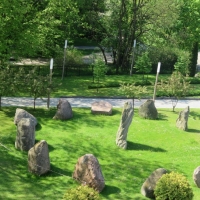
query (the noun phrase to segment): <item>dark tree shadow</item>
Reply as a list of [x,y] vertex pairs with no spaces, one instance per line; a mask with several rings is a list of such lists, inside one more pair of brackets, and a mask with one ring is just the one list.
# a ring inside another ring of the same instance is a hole
[[55,165],[54,164],[50,164],[50,171],[45,175],[48,176],[54,177],[61,176],[65,176],[72,177],[72,172],[71,171],[67,171],[59,168]]
[[168,121],[168,120],[167,117],[168,119],[167,115],[160,113],[158,113],[158,119],[156,120],[163,120]]
[[165,152],[167,151],[161,148],[157,148],[142,144],[132,142],[128,141],[127,142],[127,150],[143,150],[155,152]]
[[200,120],[200,114],[196,112],[192,111],[191,110],[189,114],[190,116],[191,117],[196,120]]
[[192,133],[196,133],[200,134],[200,130],[194,129],[189,129],[186,131]]
[[38,131],[42,129],[42,127],[40,123],[38,122],[36,126],[36,131]]
[[111,194],[115,194],[120,193],[121,189],[120,191],[120,188],[114,186],[106,185],[105,186],[101,193],[103,196],[107,196],[109,194],[110,195]]

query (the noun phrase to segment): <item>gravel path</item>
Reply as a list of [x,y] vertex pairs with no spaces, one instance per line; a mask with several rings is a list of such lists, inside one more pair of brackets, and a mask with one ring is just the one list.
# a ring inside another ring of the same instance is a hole
[[[103,100],[107,101],[113,105],[113,107],[123,107],[124,103],[127,101],[132,101],[131,99],[127,99],[107,98],[65,98],[68,100],[72,107],[91,107],[92,102]],[[29,107],[33,107],[33,98],[28,98],[24,97],[20,98],[16,97],[2,97],[2,106],[8,106]],[[200,108],[200,99],[187,99],[183,100],[179,100],[177,105],[176,108],[185,108],[186,106],[190,106],[190,108]],[[155,102],[155,106],[158,108],[172,108],[172,103],[170,99],[156,99]],[[36,101],[36,107],[47,107],[47,103],[45,98],[44,100],[38,98]],[[60,98],[51,98],[50,101],[50,107],[56,107],[58,103],[59,99]],[[142,100],[135,99],[134,104],[136,108],[138,107],[146,101],[146,99],[140,99]]]

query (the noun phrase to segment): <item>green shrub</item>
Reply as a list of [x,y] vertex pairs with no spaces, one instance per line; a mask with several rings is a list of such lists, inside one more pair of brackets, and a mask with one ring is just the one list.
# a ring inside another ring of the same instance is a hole
[[100,200],[99,193],[92,188],[89,187],[85,185],[80,185],[82,186],[78,186],[78,187],[67,190],[63,198],[63,200]]
[[180,174],[175,172],[170,172],[172,173],[165,174],[160,178],[156,185],[154,193],[156,198],[156,200],[192,200],[193,196],[193,192],[187,180],[184,176]]
[[189,83],[190,81],[190,84],[200,84],[200,78],[192,77],[187,77],[186,79]]

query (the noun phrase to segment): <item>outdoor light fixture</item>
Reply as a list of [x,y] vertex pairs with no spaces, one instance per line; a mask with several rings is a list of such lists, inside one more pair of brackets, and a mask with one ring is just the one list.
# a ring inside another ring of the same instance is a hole
[[136,44],[136,40],[135,38],[133,45],[132,59],[131,67],[130,72],[130,76],[132,76],[133,65],[134,61],[134,55]]
[[[50,61],[50,85],[52,82],[52,77],[53,63],[53,58],[51,58]],[[49,108],[50,102],[50,93],[48,93],[47,107],[48,108]]]
[[62,75],[62,79],[63,81],[65,71],[65,67],[66,55],[67,44],[67,40],[65,40],[64,51],[64,55],[63,66]]
[[154,88],[153,101],[155,101],[156,91],[157,83],[159,72],[160,72],[161,62],[158,62],[157,71],[155,84]]
[[50,63],[50,70],[54,69],[53,68],[53,58],[51,58]]

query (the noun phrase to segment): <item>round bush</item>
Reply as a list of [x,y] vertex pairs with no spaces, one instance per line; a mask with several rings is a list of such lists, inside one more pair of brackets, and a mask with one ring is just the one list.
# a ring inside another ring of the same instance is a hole
[[192,200],[193,198],[193,192],[187,180],[184,176],[180,174],[175,172],[170,172],[172,173],[165,174],[160,178],[156,185],[154,193],[156,198],[156,200]]
[[80,185],[82,186],[78,186],[78,187],[67,190],[65,194],[64,195],[63,200],[100,200],[99,193],[95,190],[94,189],[89,187],[85,185]]

